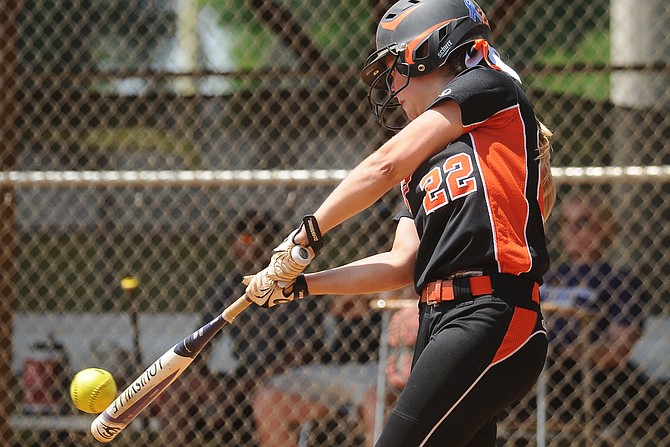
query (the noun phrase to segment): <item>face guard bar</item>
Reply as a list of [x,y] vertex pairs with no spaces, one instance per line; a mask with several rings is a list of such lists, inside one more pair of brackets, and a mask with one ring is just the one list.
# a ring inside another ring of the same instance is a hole
[[[361,73],[362,80],[370,87],[368,93],[367,98],[370,106],[378,122],[385,128],[389,130],[396,131],[402,130],[403,126],[395,126],[387,122],[386,115],[387,110],[395,109],[401,106],[397,101],[397,94],[405,88],[406,88],[410,80],[410,69],[408,64],[400,62],[400,56],[405,47],[399,50],[395,44],[394,45],[380,49],[369,56]],[[396,91],[393,91],[393,79],[394,71],[406,79],[405,83]],[[392,63],[387,65],[387,60],[392,57]]]

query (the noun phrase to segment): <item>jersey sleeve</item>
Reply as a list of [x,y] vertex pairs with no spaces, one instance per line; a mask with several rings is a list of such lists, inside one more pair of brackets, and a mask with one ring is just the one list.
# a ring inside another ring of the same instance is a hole
[[467,127],[471,126],[475,127],[500,111],[512,106],[518,103],[515,81],[509,75],[491,68],[482,66],[475,66],[461,73],[448,83],[428,109],[448,99],[456,101],[460,105],[463,126]]
[[406,217],[412,219],[413,219],[413,216],[410,211],[406,204],[403,204],[402,208],[396,214],[393,219],[395,222],[399,222],[401,218]]

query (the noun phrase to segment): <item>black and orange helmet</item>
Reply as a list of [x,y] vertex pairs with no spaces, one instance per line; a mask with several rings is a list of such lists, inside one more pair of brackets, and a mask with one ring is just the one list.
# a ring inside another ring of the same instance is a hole
[[[371,88],[368,98],[378,120],[385,128],[398,129],[390,126],[385,122],[383,113],[387,108],[397,106],[391,103],[397,93],[392,92],[391,87],[393,68],[400,74],[407,78],[406,86],[411,78],[428,74],[444,64],[455,49],[478,39],[490,40],[491,30],[485,15],[482,10],[474,0],[400,0],[385,13],[379,23],[376,35],[376,51],[369,56],[361,73],[361,78]],[[377,94],[374,89],[386,91],[386,96]],[[388,67],[388,57],[393,57],[393,63]]]

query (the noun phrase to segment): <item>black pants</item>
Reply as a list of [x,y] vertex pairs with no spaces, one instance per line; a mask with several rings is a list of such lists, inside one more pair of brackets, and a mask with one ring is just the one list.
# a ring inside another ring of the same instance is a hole
[[377,443],[377,447],[449,446],[494,447],[496,439],[496,417],[499,412],[525,395],[535,384],[544,364],[547,348],[547,340],[539,309],[521,308],[508,303],[513,300],[490,296],[485,296],[461,302],[447,302],[431,306],[420,304],[420,324],[413,368],[406,386]]

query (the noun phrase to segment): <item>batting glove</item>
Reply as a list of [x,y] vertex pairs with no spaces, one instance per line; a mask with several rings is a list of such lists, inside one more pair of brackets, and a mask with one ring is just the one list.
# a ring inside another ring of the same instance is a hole
[[247,298],[259,306],[267,308],[289,302],[296,298],[301,299],[305,298],[308,294],[306,282],[303,275],[288,282],[278,282],[269,278],[269,267],[254,275],[249,275],[244,277],[243,282],[247,287],[245,291]]
[[[323,239],[317,222],[313,215],[309,215],[304,217],[300,227],[294,231],[278,246],[273,251],[269,267],[269,278],[276,281],[281,281],[288,282],[294,280],[298,275],[302,273],[316,253],[320,250],[323,245]],[[302,247],[294,242],[294,238],[301,230],[304,225],[309,240],[307,246]],[[307,252],[301,254],[305,249]]]

